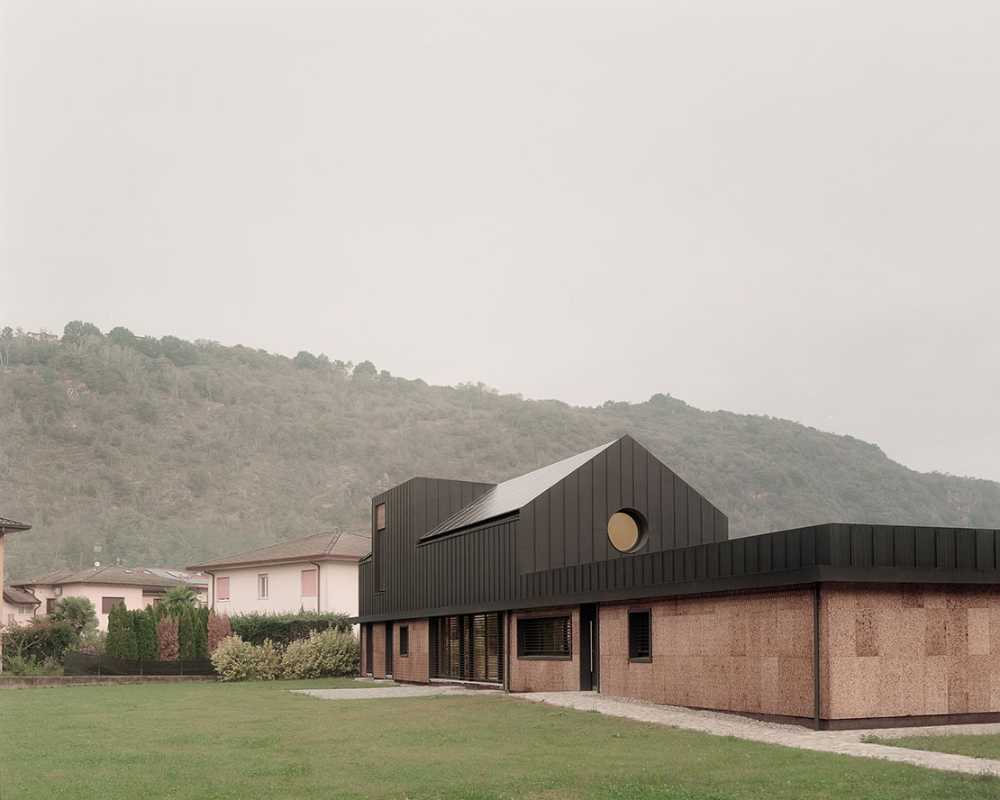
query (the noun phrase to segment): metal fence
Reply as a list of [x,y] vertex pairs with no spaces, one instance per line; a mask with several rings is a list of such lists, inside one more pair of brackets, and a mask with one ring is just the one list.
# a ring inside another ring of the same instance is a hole
[[109,656],[75,653],[65,655],[64,664],[64,675],[108,676],[123,675],[213,675],[216,673],[210,660],[136,661],[113,658]]

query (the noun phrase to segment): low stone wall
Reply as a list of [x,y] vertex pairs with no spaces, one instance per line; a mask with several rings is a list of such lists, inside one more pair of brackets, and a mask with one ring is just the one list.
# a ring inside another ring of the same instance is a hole
[[[756,714],[809,717],[813,716],[813,610],[811,590],[789,591],[681,599],[604,606],[600,608],[600,691],[605,694],[635,698],[656,703]],[[647,662],[629,661],[627,614],[630,608],[650,609],[652,658]]]
[[157,676],[124,675],[114,676],[14,676],[2,675],[0,679],[0,688],[24,688],[108,684],[171,683],[216,681],[215,676],[181,676],[177,675]]
[[[580,687],[579,620],[579,609],[576,607],[514,614],[510,632],[510,664],[509,691],[516,692],[578,691]],[[520,619],[527,617],[550,616],[558,616],[570,613],[571,619],[571,659],[522,659],[517,657],[517,625]]]
[[[413,620],[394,624],[393,641],[394,652],[393,657],[394,679],[399,681],[425,683],[430,682],[429,624],[427,619]],[[400,651],[400,630],[403,626],[408,627],[408,641],[409,651],[405,657]]]

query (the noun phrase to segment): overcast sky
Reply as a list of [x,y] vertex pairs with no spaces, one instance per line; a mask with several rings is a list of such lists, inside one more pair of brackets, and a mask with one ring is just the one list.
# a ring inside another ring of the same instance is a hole
[[670,393],[702,408],[771,414],[870,440],[910,467],[1000,478],[1000,240],[1000,3],[988,2],[665,2],[624,9],[422,3],[396,6],[229,2],[5,1],[2,39],[3,188],[0,322],[59,331],[68,319],[293,353],[305,349],[441,384],[478,379],[505,391],[588,404]]

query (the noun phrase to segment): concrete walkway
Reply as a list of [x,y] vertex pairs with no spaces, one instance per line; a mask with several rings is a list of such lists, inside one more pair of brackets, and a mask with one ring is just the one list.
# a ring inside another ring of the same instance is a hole
[[927,728],[899,728],[864,731],[816,731],[797,726],[755,720],[737,715],[645,703],[588,692],[514,693],[510,697],[585,711],[595,711],[603,714],[695,731],[808,750],[899,762],[939,770],[972,774],[987,774],[1000,777],[1000,761],[951,754],[922,751],[862,742],[861,738],[867,734],[875,734],[884,738],[915,735],[922,733],[1000,733],[1000,724],[985,724],[946,726]]
[[310,689],[288,690],[292,693],[308,695],[326,700],[344,700],[425,697],[442,695],[457,696],[466,695],[476,696],[499,695],[503,693],[497,690],[467,689],[459,686],[447,685],[417,685],[399,686],[387,685],[383,687],[352,689]]

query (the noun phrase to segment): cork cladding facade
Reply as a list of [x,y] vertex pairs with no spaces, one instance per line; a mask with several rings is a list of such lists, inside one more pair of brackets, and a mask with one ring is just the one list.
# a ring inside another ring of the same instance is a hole
[[780,718],[826,728],[1000,718],[1000,531],[913,526],[826,524],[730,540],[726,515],[632,438],[625,437],[500,484],[426,478],[412,479],[372,498],[372,553],[361,560],[359,579],[363,674],[405,681],[463,681],[502,686],[509,691],[592,690],[654,702]]

